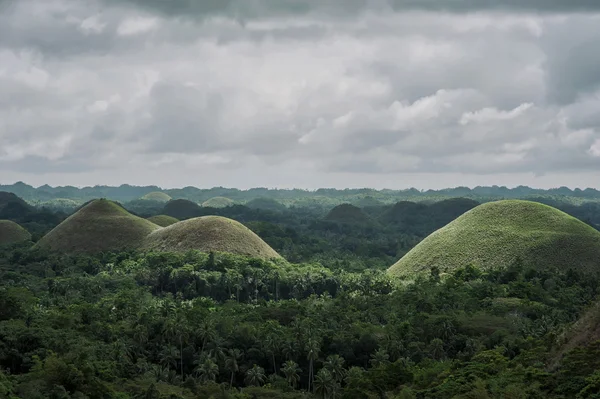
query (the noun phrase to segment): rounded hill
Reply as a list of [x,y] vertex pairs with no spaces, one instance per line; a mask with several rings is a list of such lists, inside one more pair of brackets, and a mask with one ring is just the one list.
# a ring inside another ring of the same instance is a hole
[[163,192],[151,192],[141,197],[142,200],[158,202],[165,202],[165,203],[171,200],[172,198],[167,194]]
[[286,206],[276,200],[271,198],[260,197],[251,200],[245,203],[245,206],[252,209],[255,209],[271,211],[284,211],[288,208]]
[[18,224],[12,221],[8,220],[0,220],[0,246],[7,245],[30,240],[32,235],[26,230]]
[[39,240],[38,246],[54,251],[94,253],[106,251],[115,251],[138,248],[146,236],[160,227],[145,219],[132,215],[117,203],[104,199],[97,199],[89,202]]
[[423,272],[427,272],[434,266],[443,272],[469,265],[473,265],[486,269],[508,266],[519,260],[526,266],[541,268],[571,268],[585,272],[600,272],[600,233],[588,225],[555,208],[535,202],[516,200],[506,200],[483,204],[467,212],[449,224],[431,234],[387,270],[394,276],[407,277]]
[[224,197],[214,197],[209,199],[202,203],[202,207],[219,208],[223,208],[227,207],[232,206],[234,205],[234,201],[228,198]]
[[157,225],[162,227],[166,227],[176,223],[180,221],[179,220],[173,217],[166,215],[158,215],[147,218],[147,220]]
[[144,249],[168,252],[184,252],[190,250],[198,250],[204,252],[224,252],[266,259],[280,258],[281,256],[252,231],[240,223],[231,219],[217,216],[205,216],[179,222],[151,233],[145,240]]
[[179,199],[175,200],[172,200],[165,204],[163,209],[162,214],[170,216],[180,220],[182,220],[200,216],[201,212],[200,206],[196,203],[189,200],[183,199]]
[[325,220],[341,223],[365,223],[369,221],[368,216],[359,208],[353,205],[349,204],[342,204],[333,208],[328,214],[325,218]]

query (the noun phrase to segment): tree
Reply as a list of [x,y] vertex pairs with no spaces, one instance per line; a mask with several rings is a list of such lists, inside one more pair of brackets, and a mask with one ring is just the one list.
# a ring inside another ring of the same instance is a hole
[[201,359],[200,363],[196,369],[196,372],[201,382],[205,383],[209,381],[214,381],[219,373],[219,369],[218,366],[211,357],[205,356]]
[[295,389],[300,379],[299,372],[300,374],[301,370],[296,362],[289,360],[282,365],[281,370],[285,376],[287,381],[290,386]]
[[430,352],[432,357],[436,360],[440,360],[444,358],[445,356],[444,346],[444,342],[440,339],[436,338],[431,341],[430,346]]
[[308,390],[310,393],[311,388],[314,378],[314,361],[318,360],[320,349],[320,342],[316,339],[310,337],[306,345],[307,359],[309,362]]
[[316,378],[314,384],[314,389],[317,394],[324,399],[327,399],[335,394],[336,388],[337,383],[332,375],[327,369],[323,368],[317,373]]
[[336,382],[341,382],[344,378],[346,374],[346,371],[344,367],[345,362],[344,358],[336,354],[336,355],[329,355],[324,363],[324,367],[330,372]]
[[242,360],[243,352],[238,349],[229,349],[227,352],[225,362],[225,366],[227,370],[231,372],[230,384],[230,388],[232,387],[235,375],[239,370],[239,362]]
[[266,376],[263,368],[255,364],[254,364],[252,368],[247,371],[245,381],[247,385],[256,386],[261,386],[265,381]]
[[389,363],[389,355],[385,349],[378,349],[375,353],[371,355],[371,359],[370,362],[372,366],[373,367],[377,367],[381,365]]

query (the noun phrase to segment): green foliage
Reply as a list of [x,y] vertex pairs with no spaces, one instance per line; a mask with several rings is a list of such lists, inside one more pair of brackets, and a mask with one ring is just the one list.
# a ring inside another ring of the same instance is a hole
[[140,198],[142,200],[166,203],[172,199],[169,195],[163,192],[155,191],[156,192],[151,192],[147,194],[146,194]]
[[202,207],[209,208],[223,208],[231,206],[235,204],[235,202],[228,198],[224,197],[214,197],[207,200],[202,203]]

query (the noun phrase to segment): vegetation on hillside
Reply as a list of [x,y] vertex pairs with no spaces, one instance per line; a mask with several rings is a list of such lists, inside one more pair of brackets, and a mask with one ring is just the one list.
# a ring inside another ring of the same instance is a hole
[[468,212],[449,224],[426,238],[388,270],[393,276],[412,277],[417,273],[428,273],[433,267],[443,272],[470,265],[486,268],[500,267],[522,261],[528,267],[565,269],[571,267],[583,272],[597,273],[600,269],[600,232],[577,219],[549,206],[529,201],[509,200],[483,204]]
[[370,222],[369,218],[361,209],[356,206],[349,204],[343,204],[337,206],[330,211],[325,218],[325,220],[343,223],[356,223],[361,224]]

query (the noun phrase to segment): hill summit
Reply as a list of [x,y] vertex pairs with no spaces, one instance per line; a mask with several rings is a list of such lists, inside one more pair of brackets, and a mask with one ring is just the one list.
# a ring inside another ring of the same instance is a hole
[[202,203],[202,207],[219,208],[223,208],[227,207],[232,206],[234,205],[234,201],[228,198],[224,197],[214,197],[209,199]]
[[426,272],[435,266],[441,271],[449,271],[456,268],[472,265],[487,269],[511,265],[519,259],[524,265],[539,268],[571,268],[586,272],[600,271],[600,232],[577,219],[555,208],[535,202],[516,200],[504,200],[481,205],[467,212],[452,222],[427,237],[388,270],[392,275],[408,277],[421,272]]
[[12,221],[8,220],[0,220],[0,246],[7,245],[19,242],[26,241],[31,239],[31,234],[26,230],[18,224]]
[[184,252],[190,250],[198,250],[204,252],[224,252],[266,259],[281,258],[281,256],[252,231],[237,221],[223,217],[215,216],[205,216],[179,222],[151,233],[145,240],[144,249],[168,252]]
[[115,251],[138,248],[146,236],[160,227],[145,219],[132,215],[117,203],[104,199],[97,199],[89,202],[43,237],[37,245],[55,251],[93,253],[107,251]]
[[166,203],[172,199],[169,195],[163,192],[157,192],[151,192],[141,197],[141,200],[151,201],[158,202],[162,202]]

